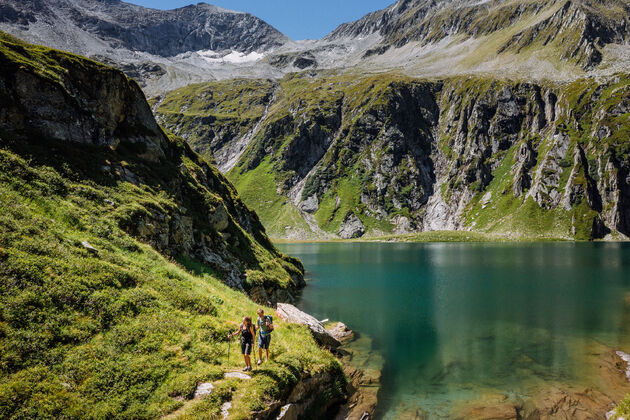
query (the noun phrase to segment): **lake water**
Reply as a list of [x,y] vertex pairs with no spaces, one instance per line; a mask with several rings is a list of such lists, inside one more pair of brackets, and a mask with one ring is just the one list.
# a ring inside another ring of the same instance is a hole
[[514,399],[528,397],[551,383],[574,383],[595,386],[598,380],[585,362],[595,344],[630,352],[630,305],[625,301],[630,291],[630,244],[606,243],[463,244],[451,243],[411,244],[393,243],[299,243],[278,245],[283,251],[302,260],[307,270],[308,285],[301,298],[300,307],[320,319],[341,320],[352,329],[370,337],[372,345],[384,358],[379,403],[379,418],[391,419],[405,417],[419,410],[430,418],[446,418],[459,403],[474,400],[490,392]]

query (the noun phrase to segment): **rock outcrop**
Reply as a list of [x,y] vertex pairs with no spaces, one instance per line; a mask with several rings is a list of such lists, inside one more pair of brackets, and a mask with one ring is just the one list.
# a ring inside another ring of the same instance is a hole
[[316,318],[300,310],[291,304],[278,303],[276,312],[278,316],[287,322],[299,324],[307,326],[318,343],[323,346],[334,349],[340,346],[341,344],[336,338],[332,336]]
[[183,140],[167,136],[156,122],[139,86],[119,71],[63,52],[31,46],[0,32],[0,95],[4,98],[0,105],[0,137],[4,143],[33,154],[49,154],[64,153],[68,160],[57,162],[75,168],[77,175],[102,183],[128,183],[135,188],[154,188],[159,184],[172,199],[134,205],[102,201],[116,216],[120,227],[135,237],[151,245],[157,250],[173,257],[193,259],[212,268],[222,275],[228,285],[243,290],[257,290],[265,295],[262,303],[288,298],[304,285],[302,267],[299,261],[283,255],[273,247],[255,213],[251,212],[239,198],[233,186],[214,168],[191,150]]
[[346,239],[352,239],[360,237],[365,233],[365,228],[363,224],[359,218],[353,213],[349,213],[344,219],[340,227],[338,234],[341,238]]
[[325,329],[329,332],[330,336],[331,335],[341,343],[354,339],[354,332],[348,328],[343,322],[338,322]]

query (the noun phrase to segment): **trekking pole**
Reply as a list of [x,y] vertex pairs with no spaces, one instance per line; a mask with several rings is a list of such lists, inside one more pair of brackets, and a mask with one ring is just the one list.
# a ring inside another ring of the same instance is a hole
[[229,366],[230,350],[231,338],[232,337],[228,338],[228,347],[227,362]]

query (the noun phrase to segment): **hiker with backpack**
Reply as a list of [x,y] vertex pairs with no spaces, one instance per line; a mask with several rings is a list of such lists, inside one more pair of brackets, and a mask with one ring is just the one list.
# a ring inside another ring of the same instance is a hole
[[233,333],[228,335],[228,339],[230,339],[236,335],[241,335],[241,352],[244,358],[246,366],[243,371],[252,371],[251,361],[250,357],[254,343],[254,337],[256,336],[255,329],[253,325],[251,317],[245,316],[242,323],[239,327],[239,330]]
[[264,348],[266,355],[266,359],[268,362],[270,358],[269,353],[269,349],[271,338],[271,333],[274,329],[273,322],[273,318],[268,315],[264,315],[264,310],[260,308],[257,312],[258,317],[257,322],[258,327],[259,331],[258,344],[259,357],[258,361],[258,365],[262,364],[262,352]]

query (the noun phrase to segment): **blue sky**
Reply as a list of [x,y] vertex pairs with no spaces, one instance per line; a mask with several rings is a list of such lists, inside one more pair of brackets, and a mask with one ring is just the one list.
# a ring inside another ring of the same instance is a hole
[[[258,0],[206,0],[206,2],[229,9],[248,12],[266,21],[291,38],[296,40],[321,38],[342,23],[355,20],[372,11],[382,9],[395,2],[394,0]],[[148,7],[163,9],[171,9],[197,3],[193,0],[123,0],[132,3]]]

